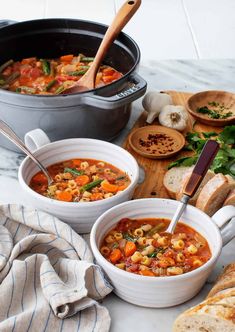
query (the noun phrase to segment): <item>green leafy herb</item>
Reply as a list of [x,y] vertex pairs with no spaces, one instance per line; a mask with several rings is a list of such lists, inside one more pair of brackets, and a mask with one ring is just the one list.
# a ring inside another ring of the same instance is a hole
[[226,126],[220,134],[216,134],[215,132],[201,133],[202,139],[199,133],[195,132],[186,134],[186,139],[188,143],[186,149],[194,152],[193,156],[185,157],[181,158],[173,162],[168,165],[168,169],[178,166],[191,166],[195,164],[201,152],[203,147],[210,137],[212,137],[220,144],[220,148],[210,168],[216,173],[228,174],[234,177],[235,175],[235,125]]
[[219,141],[224,143],[225,144],[235,144],[235,125],[231,125],[233,126],[226,126],[222,132],[220,133],[218,137]]
[[126,178],[126,176],[120,176],[115,179],[117,180],[122,180]]
[[138,240],[136,238],[130,237],[132,236],[128,233],[124,233],[123,236],[123,238],[127,240],[128,241],[135,242]]
[[230,166],[229,164],[228,166],[230,173],[234,175],[235,177],[235,162],[234,160],[231,164],[230,162]]
[[202,133],[205,138],[208,138],[213,137],[219,135],[215,132],[206,132],[208,133],[205,132],[203,133]]
[[152,258],[156,257],[159,253],[163,253],[162,254],[167,250],[161,247],[160,247],[156,249],[155,250],[155,251],[147,256],[151,258]]
[[173,162],[168,165],[168,169],[170,169],[174,167],[183,166],[189,166],[189,167],[195,164],[198,158],[197,154],[196,156],[190,157],[183,157]]
[[215,119],[225,119],[233,115],[233,113],[229,111],[226,112],[224,112],[230,108],[226,108],[224,105],[214,101],[211,102],[208,102],[208,105],[214,107],[213,109],[209,108],[206,105],[201,107],[199,107],[195,110],[199,113],[208,115],[210,118]]

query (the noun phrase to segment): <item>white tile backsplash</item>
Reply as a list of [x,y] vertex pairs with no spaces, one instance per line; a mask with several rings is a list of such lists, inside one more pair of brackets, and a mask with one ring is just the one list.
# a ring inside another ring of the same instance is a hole
[[[133,37],[140,47],[143,61],[148,60],[174,59],[221,58],[235,58],[235,45],[234,41],[235,29],[235,0],[142,0],[142,5],[138,11],[124,29],[126,33]],[[125,0],[71,0],[64,1],[58,0],[2,0],[2,4],[0,14],[0,19],[9,19],[18,21],[35,19],[39,18],[64,17],[90,20],[106,24],[110,24],[117,10],[121,7]]]
[[52,0],[47,0],[46,8],[45,13],[45,17],[50,18],[61,17],[90,20],[95,21],[100,23],[109,24],[114,16],[115,10],[114,4],[113,0],[68,0],[64,1]]
[[[138,11],[132,19],[123,30],[136,40],[140,47],[142,55],[142,59],[169,59],[196,58],[197,56],[195,48],[185,14],[181,0],[142,0],[142,4]],[[123,0],[115,0],[117,10],[125,1]]]
[[233,0],[187,0],[183,0],[185,8],[189,18],[192,32],[196,42],[200,58],[235,58],[235,1]]

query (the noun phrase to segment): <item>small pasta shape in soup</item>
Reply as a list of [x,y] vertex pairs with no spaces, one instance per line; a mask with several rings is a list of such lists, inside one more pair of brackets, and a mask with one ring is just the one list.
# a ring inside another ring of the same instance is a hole
[[125,218],[120,220],[116,227],[107,233],[104,238],[100,250],[101,254],[111,263],[117,267],[125,271],[145,276],[160,277],[180,275],[191,271],[206,263],[211,257],[211,252],[208,244],[205,238],[192,228],[180,222],[177,224],[175,232],[172,236],[164,233],[170,223],[169,219],[160,218],[152,219],[149,218],[136,220]]
[[[45,176],[41,171],[34,175],[29,184],[30,188],[42,195],[57,200],[69,202],[90,202],[105,199],[114,196],[128,187],[131,181],[128,175],[116,167],[103,161],[87,159],[71,159],[73,160],[68,160],[49,166],[47,170],[54,180],[52,185],[48,186],[47,178]],[[114,241],[121,239],[122,234],[117,232]]]

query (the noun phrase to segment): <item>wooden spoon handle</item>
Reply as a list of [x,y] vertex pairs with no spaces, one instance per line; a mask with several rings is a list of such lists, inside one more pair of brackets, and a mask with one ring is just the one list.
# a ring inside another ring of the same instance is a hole
[[203,149],[195,166],[187,184],[184,190],[183,194],[192,197],[196,192],[206,173],[214,159],[216,155],[219,148],[219,144],[215,141],[211,140],[208,140]]
[[97,72],[100,65],[107,51],[112,43],[116,38],[117,36],[135,13],[140,6],[141,2],[141,0],[130,0],[125,2],[121,8],[120,8],[113,21],[107,30],[98,50],[96,55],[94,61],[92,68],[93,68],[93,72]]

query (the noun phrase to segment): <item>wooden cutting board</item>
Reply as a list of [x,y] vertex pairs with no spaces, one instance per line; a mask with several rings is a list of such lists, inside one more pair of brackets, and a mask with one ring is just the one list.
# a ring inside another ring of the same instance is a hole
[[[140,167],[142,167],[145,173],[145,178],[143,182],[139,184],[134,193],[133,198],[150,198],[148,197],[157,198],[170,198],[166,191],[163,185],[163,178],[169,164],[171,162],[179,158],[184,156],[189,155],[189,152],[183,151],[171,158],[159,160],[149,159],[144,157],[133,151],[129,144],[129,135],[123,143],[123,147],[127,150],[134,156],[138,163]],[[217,127],[213,127],[206,125],[198,123],[194,123],[193,119],[190,115],[190,120],[187,129],[183,133],[184,135],[188,132],[193,130],[199,132],[209,132],[213,131],[218,132],[222,130]],[[189,93],[170,91],[165,91],[172,96],[174,106],[175,105],[181,105],[185,106],[187,99],[193,94]],[[136,122],[131,131],[130,134],[137,128],[149,125],[146,122],[147,112],[143,111],[143,112]],[[160,124],[156,120],[151,125],[155,125]]]

